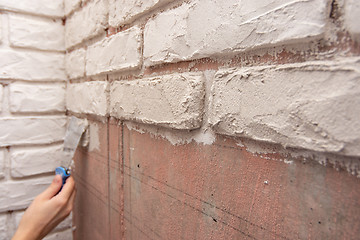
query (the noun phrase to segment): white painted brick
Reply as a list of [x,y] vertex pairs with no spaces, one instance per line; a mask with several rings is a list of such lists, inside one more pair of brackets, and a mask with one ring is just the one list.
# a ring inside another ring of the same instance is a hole
[[110,115],[122,119],[133,120],[145,123],[160,125],[172,128],[181,129],[194,129],[200,127],[202,120],[204,93],[204,80],[202,74],[185,73],[181,74],[174,74],[138,80],[128,81],[117,81],[112,83],[110,89]]
[[0,112],[2,111],[3,105],[2,107],[3,103],[3,95],[4,89],[2,85],[0,85]]
[[21,12],[30,13],[37,15],[52,16],[58,17],[62,17],[64,14],[63,0],[30,0],[32,1],[26,0],[0,0],[0,9],[5,9],[17,11]]
[[26,52],[22,51],[0,50],[0,79],[9,79],[36,80],[65,80],[66,78],[64,62],[64,54],[59,53],[34,52],[28,51]]
[[346,0],[345,4],[345,26],[348,31],[358,40],[360,40],[360,26],[358,18],[359,18],[360,14],[360,1],[356,0]]
[[0,146],[18,145],[29,144],[45,144],[59,141],[63,140],[65,133],[66,117],[24,117],[22,118],[10,118],[0,119]]
[[89,47],[87,52],[86,61],[86,71],[87,75],[93,75],[102,73],[107,72],[113,72],[118,71],[123,69],[136,68],[140,66],[141,62],[141,55],[140,51],[141,43],[141,31],[139,27],[135,27],[119,33],[103,40]]
[[61,160],[65,157],[63,153],[63,145],[58,145],[56,146],[49,146],[26,148],[12,148],[10,152],[11,170],[11,176],[15,178],[19,178],[29,176],[45,173],[54,172],[55,168],[61,165]]
[[320,38],[324,32],[327,14],[327,0],[296,0],[292,1],[284,0],[232,0],[224,1],[202,0],[195,0],[185,3],[180,7],[161,13],[146,24],[144,35],[144,59],[146,66],[166,62],[175,62],[211,56],[218,54],[241,52],[255,48],[289,43],[309,41],[315,38]]
[[68,15],[69,14],[74,10],[80,7],[82,0],[64,0],[64,7],[65,15]]
[[41,20],[33,18],[17,15],[9,15],[9,39],[11,46],[20,47],[29,47],[44,50],[53,50],[64,51],[65,47],[64,32],[64,27],[61,19],[57,20],[47,19],[41,19]]
[[225,69],[217,72],[212,89],[211,112],[210,121],[216,132],[228,135],[241,136],[258,140],[282,144],[283,146],[309,149],[324,152],[335,152],[346,155],[360,156],[360,124],[359,120],[360,112],[360,58],[355,59],[351,59],[328,62],[310,62],[277,66],[234,69]]
[[0,212],[11,210],[19,210],[28,207],[34,198],[48,187],[52,180],[54,176],[45,177],[33,179],[29,179],[22,181],[8,181],[0,183]]
[[7,220],[7,215],[5,214],[0,214],[0,239],[9,239],[10,236],[8,236],[8,232],[7,225],[8,227]]
[[28,112],[65,112],[65,84],[36,84],[18,83],[14,83],[9,86],[10,95],[9,97],[10,105],[10,111],[14,113],[19,112],[23,113]]
[[107,0],[94,0],[88,2],[86,6],[79,11],[74,13],[69,19],[68,17],[65,27],[65,43],[67,48],[82,42],[82,41],[98,35],[101,33],[105,33],[105,28],[107,27],[108,15],[108,4]]
[[72,236],[72,230],[70,229],[68,229],[64,231],[51,234],[45,237],[44,240],[69,240],[73,239]]
[[0,179],[2,179],[5,175],[4,171],[5,169],[5,151],[4,149],[0,149]]
[[0,45],[3,41],[3,40],[2,31],[3,33],[2,27],[3,29],[2,22],[2,18],[0,14]]
[[100,81],[92,81],[94,82],[77,83],[68,85],[67,90],[66,99],[66,103],[67,109],[73,112],[92,114],[101,115],[103,116],[107,114],[107,110],[108,108],[107,103],[108,83]]
[[148,0],[144,1],[134,0],[120,0],[122,1],[114,0],[109,0],[109,24],[116,27],[117,26],[130,22],[131,20],[144,13],[168,3],[172,2],[174,0]]
[[75,78],[82,77],[85,75],[85,57],[86,51],[83,49],[77,49],[79,50],[75,50],[70,53],[66,54],[66,63],[65,61],[67,74],[71,79]]

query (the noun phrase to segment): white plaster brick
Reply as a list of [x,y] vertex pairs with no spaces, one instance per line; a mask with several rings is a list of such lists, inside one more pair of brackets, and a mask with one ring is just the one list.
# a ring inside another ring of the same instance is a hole
[[55,168],[61,165],[60,162],[65,157],[63,153],[63,145],[58,145],[56,146],[49,146],[26,148],[13,148],[10,150],[11,172],[11,176],[15,178],[19,178],[29,176],[45,173],[54,172]]
[[3,103],[3,94],[4,90],[2,89],[4,89],[2,85],[0,85],[0,113],[2,111],[3,105],[2,107]]
[[71,79],[75,78],[82,77],[85,75],[85,57],[86,51],[83,49],[77,49],[79,50],[75,50],[70,53],[66,54],[66,63],[65,61],[67,74]]
[[65,15],[68,15],[69,14],[74,10],[80,7],[82,0],[64,0],[64,7]]
[[103,116],[107,114],[108,110],[107,103],[108,83],[101,81],[93,81],[91,82],[69,84],[67,88],[66,101],[67,109],[73,112],[92,114],[101,115]]
[[0,79],[9,79],[36,80],[65,80],[66,78],[64,62],[64,54],[58,53],[36,52],[28,51],[26,52],[22,51],[0,50]]
[[144,1],[134,0],[109,0],[109,24],[115,27],[129,22],[136,17],[155,8],[159,7],[165,4],[174,1],[172,0],[148,0]]
[[87,52],[86,61],[86,71],[87,75],[93,75],[102,73],[107,72],[113,72],[124,69],[135,68],[139,67],[141,63],[141,56],[140,52],[141,42],[141,31],[139,27],[135,27],[119,33],[103,40],[89,47]]
[[296,0],[292,1],[284,0],[232,0],[224,1],[202,0],[194,0],[186,3],[177,8],[161,13],[153,19],[149,20],[144,31],[144,59],[146,66],[166,62],[175,62],[211,56],[218,54],[241,52],[255,48],[289,43],[309,41],[315,38],[320,38],[324,32],[327,14],[327,0]]
[[345,11],[345,26],[350,33],[358,40],[360,40],[360,26],[358,18],[359,18],[360,14],[360,1],[358,0],[346,0]]
[[221,70],[216,73],[212,89],[211,112],[210,121],[216,131],[223,134],[246,137],[258,140],[282,144],[283,146],[309,149],[324,152],[334,152],[346,155],[360,156],[360,140],[360,58],[326,62],[310,62],[277,66],[230,69]]
[[55,112],[65,112],[65,84],[36,84],[18,83],[14,83],[9,86],[10,95],[9,97],[10,107],[10,111],[14,113],[19,112]]
[[0,212],[4,211],[13,210],[18,210],[26,208],[32,201],[36,196],[46,189],[51,182],[54,176],[49,176],[47,177],[37,178],[33,179],[29,179],[21,181],[8,181],[0,183]]
[[18,145],[29,144],[46,144],[63,140],[65,133],[66,117],[52,117],[34,117],[12,118],[8,118],[0,119],[0,146]]
[[64,231],[51,234],[45,237],[44,240],[69,240],[73,239],[72,236],[72,230],[70,229]]
[[65,42],[64,38],[65,36],[64,27],[61,20],[41,19],[41,20],[23,16],[15,15],[9,15],[9,39],[11,46],[20,47],[30,47],[43,50],[53,50],[64,51],[65,47]]
[[39,15],[61,17],[64,15],[64,11],[63,0],[30,0],[32,1],[26,0],[0,0],[0,9],[5,9],[17,11],[22,12],[31,13],[37,15]]
[[204,91],[204,80],[202,74],[186,73],[181,74],[175,74],[130,81],[117,81],[112,83],[110,89],[110,115],[122,119],[139,121],[144,123],[160,125],[172,128],[181,129],[193,129],[201,127],[203,109]]
[[2,22],[2,17],[0,14],[0,45],[3,41],[3,37],[2,34],[3,30],[1,29],[3,29]]
[[107,26],[108,16],[108,4],[107,0],[95,0],[87,2],[89,3],[79,11],[74,13],[69,19],[68,17],[65,27],[65,44],[67,48],[82,42],[82,41],[98,35],[103,32],[104,33]]
[[4,171],[5,169],[5,151],[4,149],[0,149],[0,179],[2,179],[5,175]]
[[7,215],[5,214],[0,214],[0,239],[6,240],[4,239],[9,239],[7,226],[8,225],[7,222]]

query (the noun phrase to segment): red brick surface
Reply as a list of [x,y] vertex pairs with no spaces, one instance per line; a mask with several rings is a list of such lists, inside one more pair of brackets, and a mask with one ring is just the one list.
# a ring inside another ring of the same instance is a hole
[[234,140],[218,136],[214,145],[203,145],[195,143],[174,146],[165,139],[152,137],[148,132],[142,134],[127,128],[113,120],[99,128],[108,136],[108,152],[88,152],[84,148],[76,154],[76,178],[78,192],[75,211],[76,239],[268,239],[358,239],[360,230],[360,180],[344,171],[337,171],[333,168],[321,166],[313,161],[301,162],[296,160],[291,164],[284,163],[280,154],[270,154],[266,156],[255,155],[236,145]]

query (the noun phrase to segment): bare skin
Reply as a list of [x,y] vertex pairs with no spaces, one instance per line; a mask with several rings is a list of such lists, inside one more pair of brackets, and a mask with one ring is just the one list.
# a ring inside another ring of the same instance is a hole
[[12,240],[39,240],[43,238],[69,215],[73,208],[75,193],[75,183],[72,177],[68,178],[61,191],[59,193],[62,183],[61,175],[56,175],[51,184],[46,190],[37,196],[25,212],[21,220],[18,228]]

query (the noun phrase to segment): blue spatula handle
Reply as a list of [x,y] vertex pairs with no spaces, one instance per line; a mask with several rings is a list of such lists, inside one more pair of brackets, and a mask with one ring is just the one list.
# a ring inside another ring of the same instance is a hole
[[70,177],[71,173],[70,175],[70,170],[68,168],[62,167],[57,167],[55,171],[56,176],[57,175],[61,175],[62,179],[62,185],[64,185],[66,181],[67,178]]

